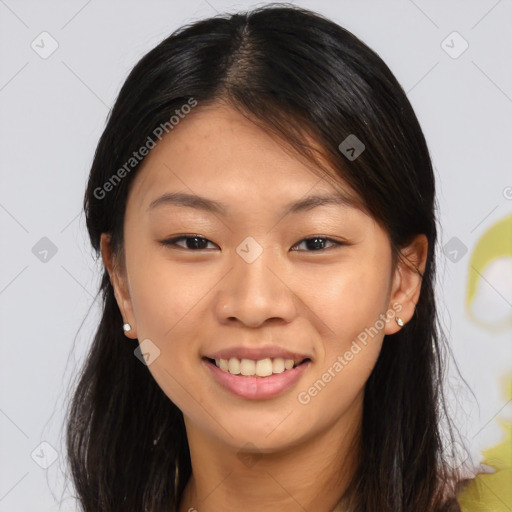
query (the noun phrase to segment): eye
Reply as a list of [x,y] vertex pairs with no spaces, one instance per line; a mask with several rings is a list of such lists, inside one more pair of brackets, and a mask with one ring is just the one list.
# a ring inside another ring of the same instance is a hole
[[[325,247],[321,247],[327,242],[331,242],[334,246],[338,246],[345,245],[342,243],[326,237],[316,236],[314,237],[306,238],[297,243],[294,247],[299,245],[305,243],[307,248],[309,249],[313,248],[313,252],[317,252],[325,249]],[[292,248],[292,250],[298,250],[293,248]]]
[[[165,246],[175,246],[191,250],[199,250],[206,249],[204,242],[214,244],[211,242],[205,238],[197,235],[191,235],[189,236],[185,235],[162,241],[160,242]],[[183,240],[185,241],[185,247],[177,243]]]
[[[212,242],[205,238],[197,235],[186,235],[177,237],[162,241],[161,244],[165,246],[175,246],[190,250],[203,250],[208,248],[204,245],[209,243],[215,246]],[[309,252],[317,252],[327,249],[324,246],[326,242],[333,244],[330,246],[340,246],[345,244],[326,237],[316,236],[315,237],[305,238],[293,246],[291,250],[297,251],[299,249],[292,249],[305,243],[306,251]],[[178,242],[182,242],[183,240],[185,242],[185,246],[179,244]]]

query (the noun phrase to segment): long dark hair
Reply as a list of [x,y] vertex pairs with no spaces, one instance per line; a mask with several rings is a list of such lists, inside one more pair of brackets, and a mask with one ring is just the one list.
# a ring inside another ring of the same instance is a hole
[[[170,132],[169,118],[185,104],[224,101],[275,135],[299,156],[309,159],[322,176],[325,160],[363,199],[366,210],[388,232],[395,260],[414,235],[422,233],[428,237],[429,247],[419,300],[413,317],[403,329],[384,339],[381,353],[365,388],[360,464],[344,499],[350,511],[405,512],[459,510],[454,495],[455,472],[446,462],[442,423],[447,424],[447,447],[455,440],[442,389],[445,357],[434,297],[435,257],[437,232],[435,180],[427,144],[415,114],[400,84],[378,55],[347,30],[309,10],[278,4],[232,15],[222,15],[192,23],[174,32],[139,61],[123,84],[96,149],[84,201],[87,226],[93,248],[100,257],[100,234],[110,233],[114,254],[122,254],[124,216],[128,190],[140,164],[125,167],[133,154],[163,124]],[[68,410],[66,437],[69,464],[81,508],[88,512],[177,510],[192,469],[182,413],[166,396],[144,365],[133,355],[138,343],[125,338],[121,327],[123,322],[106,268],[101,283],[103,314]],[[366,147],[358,158],[351,160],[338,147],[350,135],[355,135]],[[121,180],[112,178],[124,166]]]

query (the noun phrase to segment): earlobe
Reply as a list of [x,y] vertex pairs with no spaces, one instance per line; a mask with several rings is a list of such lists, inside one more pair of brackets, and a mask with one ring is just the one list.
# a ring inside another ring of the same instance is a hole
[[[422,277],[426,266],[426,262],[428,254],[428,238],[423,234],[418,234],[409,245],[400,251],[400,257],[395,269],[389,302],[396,314],[386,323],[385,334],[393,334],[407,324],[413,316],[421,291]],[[399,303],[400,308],[396,309]]]
[[126,337],[133,339],[137,338],[135,326],[135,320],[133,314],[130,296],[126,281],[124,274],[124,270],[120,268],[113,253],[111,245],[111,236],[106,233],[102,233],[100,239],[100,243],[102,258],[106,269],[109,275],[111,284],[113,288],[115,297],[123,319],[123,324],[118,327],[124,331]]

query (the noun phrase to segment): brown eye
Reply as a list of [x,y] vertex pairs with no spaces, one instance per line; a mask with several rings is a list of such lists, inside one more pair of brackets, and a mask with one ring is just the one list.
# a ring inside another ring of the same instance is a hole
[[[190,236],[183,236],[177,237],[167,240],[162,241],[161,243],[166,246],[176,246],[184,249],[193,250],[202,250],[207,248],[205,245],[208,243],[214,244],[212,242],[203,237],[192,235]],[[179,242],[185,241],[185,247],[179,244]]]
[[[316,252],[321,251],[326,249],[325,245],[326,241],[334,245],[332,246],[337,246],[344,245],[343,243],[333,240],[329,238],[317,236],[315,237],[306,238],[297,243],[294,247],[299,245],[305,243],[306,251],[311,252]],[[292,248],[292,250],[298,250],[293,248]]]

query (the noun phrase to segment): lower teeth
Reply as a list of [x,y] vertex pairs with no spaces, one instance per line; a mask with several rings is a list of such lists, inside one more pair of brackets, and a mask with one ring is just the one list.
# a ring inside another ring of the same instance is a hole
[[237,374],[234,374],[228,371],[222,370],[223,371],[232,375],[239,377],[250,377],[265,378],[276,375],[279,375],[288,371],[290,371],[285,369],[283,372],[277,373],[273,373],[269,375],[265,376],[255,375],[257,374],[249,375],[242,375],[241,373]]

